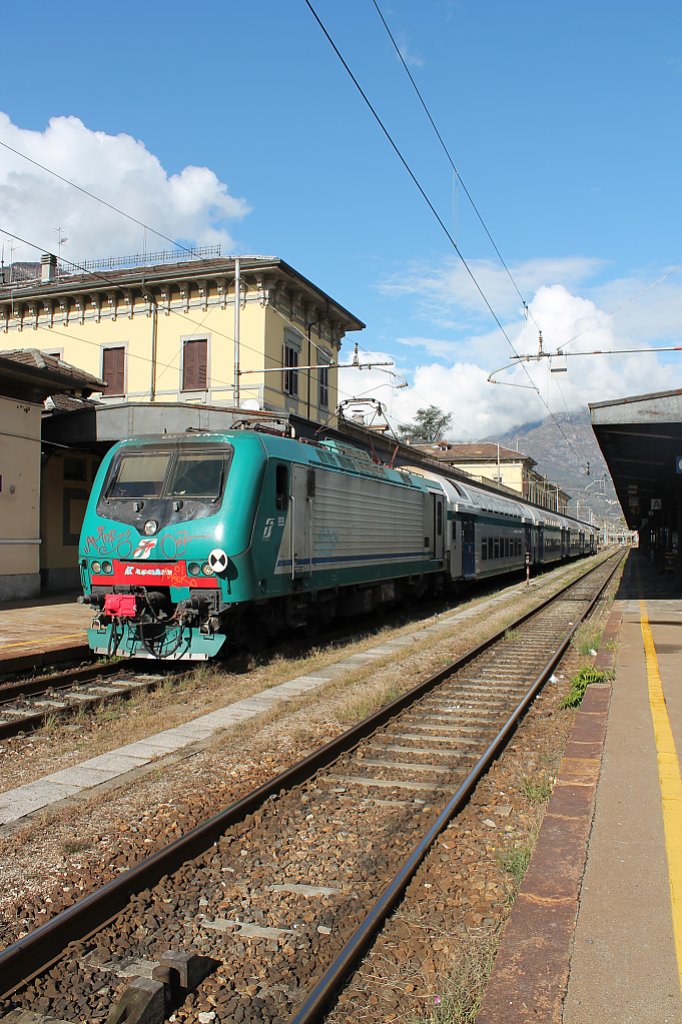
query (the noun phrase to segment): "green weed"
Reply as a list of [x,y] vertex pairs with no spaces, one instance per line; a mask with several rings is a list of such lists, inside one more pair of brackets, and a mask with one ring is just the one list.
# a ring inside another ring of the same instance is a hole
[[581,703],[587,688],[590,683],[602,683],[608,681],[612,676],[611,672],[598,670],[591,666],[583,666],[571,681],[571,687],[567,695],[560,703],[559,707],[563,709],[578,707]]
[[516,846],[510,850],[505,852],[500,855],[500,865],[512,876],[516,888],[519,887],[526,873],[532,852],[531,845]]
[[590,656],[592,651],[598,651],[601,643],[603,630],[601,629],[588,634],[581,639],[578,649],[580,654],[584,656]]
[[521,791],[526,798],[533,803],[541,803],[546,802],[550,799],[552,792],[552,785],[550,779],[546,776],[538,780],[534,780],[528,777],[523,778],[520,785]]

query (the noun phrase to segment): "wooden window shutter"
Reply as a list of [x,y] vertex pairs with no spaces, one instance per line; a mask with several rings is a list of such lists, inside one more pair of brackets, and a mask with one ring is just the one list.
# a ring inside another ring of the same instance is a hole
[[108,383],[108,387],[106,391],[106,395],[123,395],[125,388],[125,347],[118,347],[106,348],[103,350],[102,377]]
[[183,371],[182,390],[205,390],[207,385],[207,339],[194,339],[185,341],[183,349]]

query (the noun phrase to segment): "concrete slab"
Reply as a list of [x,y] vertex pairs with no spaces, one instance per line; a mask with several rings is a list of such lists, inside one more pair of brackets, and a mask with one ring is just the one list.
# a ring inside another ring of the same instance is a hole
[[281,684],[277,688],[280,692],[299,691],[303,692],[316,688],[322,683],[326,682],[326,676],[320,675],[302,675]]
[[49,805],[58,802],[78,792],[79,786],[64,784],[41,779],[27,785],[10,790],[0,796],[0,825],[15,821]]
[[212,920],[204,919],[199,922],[203,928],[226,933],[230,933],[244,937],[272,939],[278,939],[297,934],[294,930],[256,925],[234,919],[227,919],[218,917]]
[[84,764],[80,764],[45,777],[45,781],[49,781],[82,789],[91,788],[111,780],[119,774],[119,770],[112,768],[107,769],[90,767]]
[[103,754],[82,763],[82,764],[96,769],[111,770],[116,770],[119,775],[132,771],[149,763],[153,760],[153,755],[143,756],[134,756],[126,754],[122,752],[126,748],[120,748],[107,753]]
[[137,756],[148,757],[150,753],[155,756],[159,756],[165,752],[171,752],[176,750],[180,745],[174,728],[163,732],[154,734],[144,739],[119,749],[130,756]]
[[310,897],[330,896],[340,894],[343,890],[338,887],[313,886],[308,884],[288,883],[290,884],[272,884],[267,887],[268,891],[275,892],[283,892]]

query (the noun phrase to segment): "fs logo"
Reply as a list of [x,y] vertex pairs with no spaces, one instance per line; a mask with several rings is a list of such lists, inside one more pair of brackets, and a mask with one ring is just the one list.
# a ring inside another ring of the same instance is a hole
[[156,545],[158,539],[154,538],[155,539],[144,539],[139,542],[133,553],[133,557],[136,559],[149,559],[151,552]]
[[271,538],[275,521],[272,517],[266,518],[262,536],[262,540],[268,540]]

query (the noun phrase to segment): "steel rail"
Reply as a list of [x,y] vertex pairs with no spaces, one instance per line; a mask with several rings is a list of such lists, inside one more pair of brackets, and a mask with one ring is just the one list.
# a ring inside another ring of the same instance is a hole
[[[86,666],[41,679],[0,686],[0,719],[3,713],[3,707],[17,700],[34,698],[55,691],[61,691],[82,685],[86,685],[119,673],[126,670],[118,662],[106,663],[96,666]],[[61,708],[54,707],[33,711],[27,707],[25,715],[5,721],[0,721],[0,740],[36,730],[50,717],[69,717],[84,705],[69,704]],[[94,695],[89,699],[87,707],[91,710],[116,699],[124,699],[135,692],[140,692],[137,688],[122,689],[117,693]],[[146,692],[160,686],[158,681],[150,679],[145,688]],[[138,667],[135,671],[145,671]],[[68,694],[63,695],[68,699]]]
[[155,885],[165,875],[172,874],[184,863],[200,855],[219,839],[227,829],[239,823],[262,806],[266,800],[303,782],[347,752],[385,723],[418,700],[503,638],[508,631],[516,628],[548,607],[602,566],[601,563],[513,622],[395,700],[281,773],[260,786],[162,849],[142,860],[100,888],[59,913],[49,921],[0,952],[0,997],[8,996],[59,960],[70,942],[83,941],[106,925],[122,911],[133,896]]
[[290,1024],[312,1024],[320,1021],[328,1011],[336,993],[355,968],[389,915],[401,899],[412,879],[438,837],[464,806],[482,777],[504,748],[511,734],[563,656],[576,631],[590,614],[621,564],[621,558],[593,599],[561,643],[503,726],[418,844],[411,852],[369,912],[297,1012],[290,1019]]
[[64,689],[76,682],[80,683],[94,681],[100,676],[107,676],[123,670],[120,662],[110,663],[105,662],[86,666],[69,670],[56,674],[4,684],[0,684],[0,714],[2,704],[29,696],[41,695],[51,690]]

